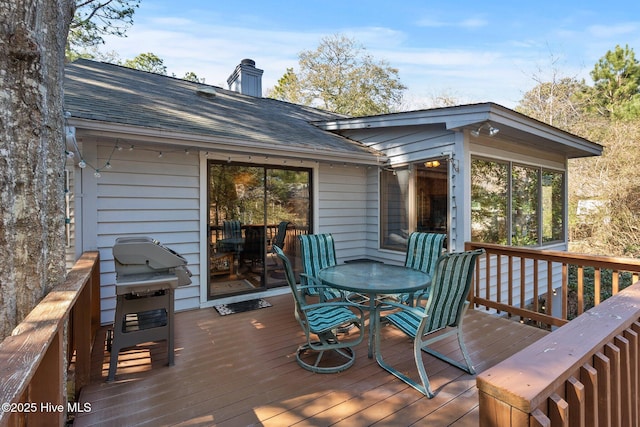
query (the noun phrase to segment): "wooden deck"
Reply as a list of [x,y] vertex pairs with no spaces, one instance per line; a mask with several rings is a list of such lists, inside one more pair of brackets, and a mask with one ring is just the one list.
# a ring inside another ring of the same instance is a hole
[[[201,426],[268,426],[381,425],[478,426],[478,394],[474,377],[428,355],[424,355],[436,397],[428,399],[379,367],[374,359],[367,359],[366,339],[357,349],[358,358],[354,366],[339,374],[314,374],[299,367],[295,360],[295,349],[305,339],[293,315],[293,303],[290,295],[267,298],[273,307],[221,317],[214,308],[177,313],[175,317],[175,366],[167,367],[166,342],[152,343],[121,352],[115,382],[107,384],[108,354],[102,347],[94,351],[91,383],[81,391],[80,403],[90,403],[90,411],[77,414],[73,426],[109,425],[118,426],[148,425],[153,426],[178,425]],[[467,314],[464,327],[467,347],[478,372],[482,372],[545,335],[545,331],[476,311]],[[383,349],[386,360],[415,374],[411,346],[404,335],[385,327]],[[446,352],[447,342],[436,347]]]

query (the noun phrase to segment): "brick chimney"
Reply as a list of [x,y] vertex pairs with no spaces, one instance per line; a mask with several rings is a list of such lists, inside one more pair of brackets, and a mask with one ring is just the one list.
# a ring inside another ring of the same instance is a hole
[[227,80],[229,89],[243,94],[258,97],[262,97],[262,86],[261,82],[263,70],[255,68],[255,61],[248,59],[243,59],[239,65],[237,65],[234,71]]

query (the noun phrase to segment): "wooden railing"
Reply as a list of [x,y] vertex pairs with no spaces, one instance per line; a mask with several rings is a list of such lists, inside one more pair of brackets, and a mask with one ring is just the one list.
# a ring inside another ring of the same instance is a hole
[[66,372],[72,363],[74,370],[73,381],[67,387],[73,387],[72,395],[77,396],[81,388],[89,383],[91,349],[100,323],[99,256],[97,252],[87,252],[82,255],[68,275],[64,283],[55,288],[41,301],[0,345],[0,405],[0,426],[50,426],[65,425],[67,412],[75,407],[67,402]]
[[[466,243],[466,249],[484,248],[488,254],[477,265],[472,300],[476,308],[492,310],[500,315],[517,316],[522,320],[533,321],[540,325],[557,327],[548,335],[510,358],[478,375],[480,426],[640,426],[640,284],[638,277],[640,270],[640,260],[634,259],[592,256],[559,251],[537,250],[486,244]],[[561,307],[553,309],[554,300]],[[569,287],[570,275],[574,284]]]
[[[620,290],[622,282],[635,283],[640,276],[640,259],[593,256],[560,251],[539,250],[480,243],[465,243],[466,250],[481,248],[486,249],[486,255],[478,264],[474,283],[473,300],[475,308],[482,307],[512,316],[519,316],[522,321],[532,321],[544,326],[562,326],[572,318],[582,314],[586,308],[597,305],[606,297],[617,294]],[[575,290],[569,288],[569,268],[573,269],[576,280]],[[606,292],[603,278],[610,275],[610,282],[606,286]],[[554,308],[554,300],[558,300],[559,309]],[[558,293],[561,298],[553,298]]]
[[477,375],[480,425],[484,427],[566,426],[606,426],[611,427],[640,425],[640,338],[640,281],[615,295],[499,364]]

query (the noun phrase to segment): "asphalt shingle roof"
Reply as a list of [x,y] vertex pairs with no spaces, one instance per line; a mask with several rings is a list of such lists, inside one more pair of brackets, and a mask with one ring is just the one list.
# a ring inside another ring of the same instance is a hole
[[320,129],[309,123],[315,121],[332,120],[344,117],[326,111],[270,99],[248,96],[221,88],[101,62],[80,59],[66,66],[65,85],[65,109],[72,117],[91,120],[223,138],[289,148],[302,147],[309,149],[358,154],[373,153],[370,149],[359,143]]

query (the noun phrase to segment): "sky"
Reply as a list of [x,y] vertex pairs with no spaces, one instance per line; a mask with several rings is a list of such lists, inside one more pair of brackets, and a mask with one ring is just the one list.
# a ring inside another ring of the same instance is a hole
[[298,69],[299,52],[315,50],[323,38],[339,34],[355,39],[376,61],[384,61],[398,70],[399,79],[405,86],[405,109],[430,108],[437,97],[444,95],[460,103],[493,102],[513,109],[527,92],[539,82],[565,77],[580,78],[591,84],[590,73],[598,60],[617,45],[631,47],[640,60],[640,1],[632,0],[614,2],[585,0],[491,1],[450,0],[446,1],[413,0],[379,1],[333,0],[279,1],[141,0],[126,38],[107,36],[100,52],[115,52],[121,60],[131,59],[142,53],[151,52],[162,59],[169,75],[180,77],[191,71],[208,84],[227,88],[226,80],[243,58],[254,59],[257,68],[264,70],[262,85],[263,93],[274,87],[288,68]]

